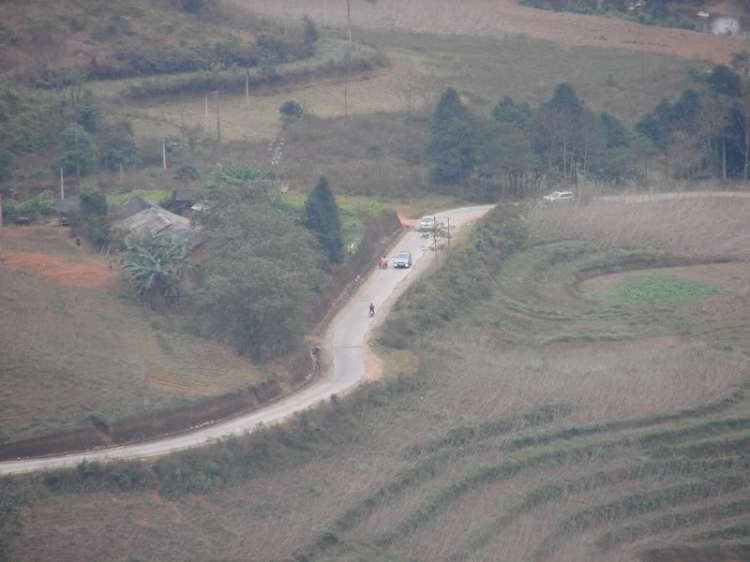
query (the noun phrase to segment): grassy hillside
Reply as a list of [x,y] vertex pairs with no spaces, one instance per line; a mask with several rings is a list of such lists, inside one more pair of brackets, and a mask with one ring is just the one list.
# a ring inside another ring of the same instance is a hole
[[226,347],[180,333],[171,325],[175,318],[152,318],[131,296],[129,287],[119,287],[117,267],[110,271],[107,262],[87,257],[63,234],[52,228],[32,228],[3,232],[0,236],[0,282],[2,286],[0,326],[3,366],[0,383],[7,390],[0,399],[0,441],[36,436],[90,424],[92,415],[101,420],[111,421],[196,400],[246,386],[263,379],[264,375],[249,362]]
[[[14,546],[18,560],[40,560],[62,551],[70,561],[116,555],[146,560],[208,558],[268,560],[375,561],[496,560],[499,551],[510,560],[577,562],[588,560],[653,560],[687,548],[699,559],[746,549],[750,423],[747,395],[749,314],[746,296],[736,281],[749,275],[746,262],[716,263],[659,270],[665,265],[683,263],[689,253],[669,247],[627,247],[625,239],[611,245],[541,236],[548,218],[541,212],[525,217],[534,245],[522,245],[514,207],[493,213],[452,256],[450,264],[409,291],[382,333],[382,340],[405,349],[384,355],[388,378],[289,423],[207,449],[159,461],[150,473],[137,466],[72,473],[36,487],[39,499],[23,511],[23,533]],[[717,288],[714,293],[644,305],[596,299],[597,283],[622,284],[622,267],[645,271],[627,274],[698,280]],[[691,216],[678,201],[661,214],[662,219],[682,218],[679,234],[690,232],[708,209]],[[393,368],[405,353],[419,358],[418,372],[406,376]],[[748,212],[743,202],[724,212],[729,222]],[[579,219],[586,209],[567,210]],[[76,513],[75,523],[59,525]],[[116,520],[117,533],[106,532]]]
[[[260,161],[267,159],[268,138],[279,130],[275,110],[284,100],[295,99],[303,105],[312,117],[283,132],[286,145],[278,170],[295,185],[310,185],[321,171],[329,175],[335,188],[362,193],[380,193],[390,197],[422,192],[431,186],[424,150],[429,140],[431,111],[438,96],[448,87],[456,87],[468,107],[478,115],[490,115],[495,104],[505,95],[534,106],[549,99],[557,83],[568,80],[592,111],[609,111],[631,127],[664,96],[674,100],[683,88],[699,86],[691,81],[688,70],[707,68],[702,64],[667,56],[597,47],[568,47],[520,36],[493,38],[466,36],[415,35],[390,31],[361,31],[360,40],[388,56],[389,66],[346,81],[346,104],[342,77],[309,83],[303,87],[259,92],[248,107],[241,92],[226,96],[223,106],[235,123],[229,133],[234,153]],[[200,124],[203,118],[203,98],[181,101],[187,123]],[[166,100],[148,109],[152,113],[176,116],[179,108]]]
[[[565,46],[520,35],[491,36],[410,34],[396,29],[358,31],[355,51],[346,63],[346,42],[339,29],[323,28],[315,57],[274,65],[272,80],[259,65],[250,67],[252,86],[248,102],[244,89],[244,65],[215,62],[198,71],[190,67],[227,50],[236,58],[262,34],[285,35],[282,20],[257,16],[244,7],[227,2],[214,2],[214,11],[191,15],[180,9],[178,2],[136,2],[127,5],[69,0],[48,7],[43,0],[35,0],[19,8],[2,5],[15,38],[9,42],[9,59],[21,61],[36,49],[49,58],[16,63],[7,71],[5,83],[18,91],[22,103],[30,108],[13,130],[16,159],[16,184],[22,195],[56,188],[60,148],[51,126],[63,127],[56,104],[70,97],[70,88],[26,91],[29,76],[44,70],[66,72],[75,65],[89,70],[85,85],[104,112],[105,129],[125,119],[132,124],[142,166],[125,166],[122,180],[118,170],[101,167],[92,181],[110,191],[132,188],[177,187],[181,184],[171,178],[182,163],[196,166],[205,177],[218,162],[215,95],[209,96],[206,118],[206,94],[219,90],[224,161],[250,160],[271,164],[267,144],[281,134],[286,142],[281,161],[275,168],[296,188],[308,189],[322,172],[329,175],[337,191],[390,197],[423,192],[430,184],[423,155],[430,129],[426,118],[439,94],[448,86],[456,87],[473,112],[487,115],[505,94],[534,106],[548,99],[557,83],[568,81],[593,111],[607,110],[631,126],[664,96],[673,100],[684,87],[695,87],[687,70],[701,71],[707,65],[657,53],[642,53],[599,46]],[[301,103],[308,117],[282,133],[278,110],[290,98]],[[289,42],[299,39],[299,20],[287,19]],[[162,171],[162,138],[169,140],[168,170]],[[50,26],[49,38],[33,31],[39,20]],[[104,67],[112,63],[112,79],[98,80]],[[42,39],[51,41],[60,36],[61,47],[49,48]],[[9,197],[12,185],[7,180],[0,187]],[[90,70],[94,52],[100,74]],[[101,153],[105,138],[97,139]]]
[[257,19],[226,6],[211,12],[202,12],[197,15],[185,12],[179,1],[161,0],[154,1],[138,0],[131,2],[108,2],[104,0],[67,0],[60,2],[45,0],[30,0],[21,4],[7,3],[0,6],[1,40],[4,46],[4,54],[0,70],[5,77],[35,76],[40,78],[46,73],[54,74],[73,69],[86,69],[90,72],[134,72],[133,64],[137,56],[153,55],[166,48],[185,47],[226,41],[231,35],[244,42],[254,41]]

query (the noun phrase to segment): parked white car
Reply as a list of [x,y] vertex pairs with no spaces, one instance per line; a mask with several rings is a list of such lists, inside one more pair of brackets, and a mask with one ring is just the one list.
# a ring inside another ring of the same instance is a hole
[[420,221],[420,226],[419,231],[430,231],[435,229],[437,221],[435,216],[424,216]]
[[543,197],[541,201],[548,203],[560,201],[569,201],[574,199],[574,193],[569,191],[556,191],[548,195]]
[[394,268],[410,268],[413,262],[411,253],[405,250],[401,250],[395,257],[393,262]]

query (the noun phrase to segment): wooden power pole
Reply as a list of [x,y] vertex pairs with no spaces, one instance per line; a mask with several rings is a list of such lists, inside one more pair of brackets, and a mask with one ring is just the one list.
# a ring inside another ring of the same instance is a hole
[[219,91],[215,91],[216,97],[216,108],[217,130],[217,140],[218,144],[217,147],[218,159],[221,160],[221,138],[220,115],[220,102]]
[[352,40],[352,34],[351,17],[350,0],[347,0],[347,11],[348,33],[348,41],[351,46]]

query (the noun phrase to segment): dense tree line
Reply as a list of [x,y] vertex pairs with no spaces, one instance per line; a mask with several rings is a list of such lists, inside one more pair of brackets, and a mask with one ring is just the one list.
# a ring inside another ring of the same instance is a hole
[[[117,49],[114,55],[104,60],[93,57],[84,70],[91,79],[98,80],[140,76],[216,70],[220,69],[264,67],[309,58],[315,54],[319,33],[316,24],[309,16],[305,16],[298,28],[290,29],[284,35],[273,33],[260,33],[253,42],[244,41],[233,35],[222,41],[208,42],[195,37],[179,45],[160,45],[132,43]],[[31,86],[38,88],[57,88],[76,83],[79,70],[58,70],[46,68],[30,75]]]
[[611,0],[521,0],[522,5],[557,11],[565,11],[582,14],[594,14],[604,16],[613,16],[621,19],[623,18],[646,25],[656,25],[681,29],[696,30],[702,29],[703,25],[699,18],[687,15],[699,9],[696,4],[685,0],[651,0],[645,1],[631,0],[626,2]]
[[139,166],[142,162],[141,153],[136,144],[132,124],[125,120],[107,120],[103,109],[91,92],[84,88],[83,76],[79,76],[78,82],[62,91],[57,99],[51,102],[38,100],[8,88],[0,94],[0,182],[7,182],[13,179],[17,159],[41,149],[59,149],[60,162],[50,162],[49,166],[55,175],[61,167],[66,177],[84,178],[97,172],[101,167],[116,172],[122,167],[127,170]]
[[209,209],[204,220],[211,254],[200,275],[199,288],[198,317],[206,334],[231,339],[239,349],[261,360],[286,352],[298,344],[306,328],[310,309],[324,282],[325,257],[315,236],[300,223],[299,216],[274,195],[277,191],[271,181],[249,166],[225,166],[212,183]]
[[534,110],[527,103],[516,103],[506,95],[494,108],[491,116],[474,116],[463,103],[455,90],[449,89],[441,96],[434,115],[431,141],[427,150],[431,163],[432,177],[437,184],[454,185],[467,192],[478,190],[490,198],[499,192],[512,196],[521,196],[539,188],[542,179],[547,178],[568,185],[576,182],[581,173],[599,180],[619,182],[638,177],[632,145],[632,136],[622,123],[605,111],[597,115],[586,108],[568,83],[562,83],[556,87],[550,100]]
[[[747,180],[750,163],[750,86],[743,84],[740,75],[729,67],[720,65],[707,75],[700,89],[685,89],[674,102],[663,99],[630,130],[614,116],[606,112],[595,113],[587,107],[568,83],[558,84],[549,100],[535,107],[503,97],[488,116],[474,115],[453,88],[446,90],[438,101],[433,118],[430,142],[427,149],[433,181],[462,193],[491,199],[498,195],[523,196],[538,190],[543,180],[554,186],[568,187],[582,180],[620,184],[627,181],[645,182],[654,170],[662,169],[666,177],[691,180],[714,178]],[[741,56],[737,65],[747,62]]]

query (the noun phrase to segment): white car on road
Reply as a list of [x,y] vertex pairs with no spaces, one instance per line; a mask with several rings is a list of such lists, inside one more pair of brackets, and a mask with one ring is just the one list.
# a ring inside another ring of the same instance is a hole
[[393,263],[395,268],[411,268],[413,261],[411,253],[405,250],[401,250],[396,256]]
[[556,191],[542,198],[543,202],[549,203],[553,202],[562,201],[569,201],[574,199],[574,193],[569,191]]

